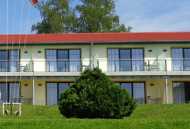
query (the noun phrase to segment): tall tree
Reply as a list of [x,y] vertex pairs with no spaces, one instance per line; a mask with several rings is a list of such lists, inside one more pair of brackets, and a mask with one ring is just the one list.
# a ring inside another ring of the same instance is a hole
[[80,14],[79,19],[79,31],[82,32],[110,32],[114,31],[116,32],[127,31],[126,27],[122,24],[120,24],[119,19],[119,18],[115,13],[115,0],[81,0],[81,4],[79,5],[77,5],[76,9],[79,13]]
[[73,30],[75,25],[76,19],[74,12],[69,6],[69,2],[68,2],[65,0],[47,0],[46,2],[42,2],[38,4],[37,8],[40,10],[42,21],[32,26],[32,31],[36,31],[38,33],[53,33],[68,32],[72,32],[76,30]]
[[33,25],[32,30],[37,32],[38,33],[51,33],[70,32],[121,32],[130,31],[131,28],[126,28],[124,24],[120,24],[119,18],[120,17],[115,14],[115,0],[80,0],[79,4],[72,8],[70,7],[71,1],[67,0],[47,0],[46,2],[42,3],[39,4],[38,9],[40,10],[42,18],[42,21],[37,23],[38,24]]

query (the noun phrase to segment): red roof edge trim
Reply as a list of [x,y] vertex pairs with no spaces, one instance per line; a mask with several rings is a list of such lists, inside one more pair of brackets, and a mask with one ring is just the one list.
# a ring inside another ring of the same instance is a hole
[[90,42],[97,43],[102,43],[127,42],[125,43],[132,42],[170,42],[174,41],[181,42],[190,41],[190,32],[154,32],[136,33],[124,32],[122,33],[77,33],[57,34],[25,34],[19,35],[15,34],[7,35],[0,35],[0,44],[18,44],[23,43],[27,44],[52,43],[92,43]]

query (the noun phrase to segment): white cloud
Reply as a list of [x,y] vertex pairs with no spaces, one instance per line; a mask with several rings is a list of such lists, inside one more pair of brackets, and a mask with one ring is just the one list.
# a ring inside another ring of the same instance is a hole
[[179,1],[175,0],[156,0],[158,1],[152,0],[150,3],[150,0],[118,0],[117,7],[117,12],[119,15],[122,23],[126,24],[124,25],[129,25],[133,27],[133,31],[139,32],[152,31],[190,31],[190,21],[189,23],[190,15],[190,1],[184,0]]

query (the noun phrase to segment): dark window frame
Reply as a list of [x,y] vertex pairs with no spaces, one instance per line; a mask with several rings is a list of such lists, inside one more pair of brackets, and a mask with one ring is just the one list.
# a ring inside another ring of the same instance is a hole
[[45,49],[45,61],[46,63],[45,68],[46,72],[50,72],[49,68],[48,70],[48,66],[47,61],[48,63],[47,56],[47,51],[50,50],[55,50],[56,52],[56,71],[54,72],[61,72],[59,71],[58,70],[58,60],[57,62],[58,54],[59,49],[60,50],[64,50],[68,51],[68,60],[69,64],[68,71],[65,72],[70,72],[70,51],[73,50],[79,50],[80,54],[80,60],[79,58],[80,62],[79,60],[80,66],[80,70],[76,72],[80,72],[81,71],[82,63],[81,56],[82,58],[82,53],[81,48],[70,48],[56,49],[52,48],[54,49]]
[[[8,57],[6,61],[4,62],[6,62],[8,66],[6,67],[6,71],[4,72],[15,72],[19,72],[20,70],[20,63],[21,57],[20,59],[21,56],[21,54],[20,49],[0,49],[0,51],[4,51],[7,52],[7,57]],[[19,59],[18,60],[14,60],[12,61],[17,62],[17,66],[16,71],[11,71],[11,62],[10,55],[11,51],[18,51],[18,57]],[[3,72],[5,71],[2,71],[0,69],[0,72]],[[0,61],[2,61],[1,58]]]
[[[189,87],[189,85],[188,86],[186,85],[185,84],[190,84],[190,81],[172,81],[172,92],[173,92],[174,85],[175,83],[183,83],[184,84],[184,88]],[[181,103],[181,104],[188,104],[189,103],[190,99],[188,101],[187,98],[186,98],[187,96],[186,96],[186,91],[184,91],[185,92],[184,95],[185,95],[185,103]],[[174,102],[174,93],[172,98],[173,99],[173,103],[176,103]],[[185,90],[185,89],[184,89]]]
[[46,95],[45,94],[46,98],[46,105],[48,105],[48,99],[47,95],[48,96],[47,92],[48,88],[48,83],[56,83],[57,93],[57,103],[59,100],[59,96],[60,98],[59,91],[59,87],[60,83],[64,83],[68,84],[68,88],[69,87],[71,86],[71,82],[50,82],[52,81],[48,82],[50,81],[46,82],[46,88],[45,86],[46,94],[45,92]]
[[147,83],[143,82],[139,81],[141,82],[119,82],[121,88],[121,84],[124,83],[131,83],[131,87],[132,91],[131,96],[134,100],[134,83],[143,83],[144,85],[144,104],[148,103],[147,102],[147,96],[146,98],[147,94],[146,88],[146,84]]
[[[123,71],[123,70],[121,70],[121,62],[122,62],[122,59],[121,59],[121,52],[122,50],[129,50],[130,55],[129,55],[130,59],[126,60],[126,61],[129,61],[130,62],[130,69],[126,71],[132,71],[132,49],[129,48],[121,48],[121,49],[118,49],[118,52],[119,52],[119,71]],[[125,61],[125,60],[124,61]]]
[[19,92],[19,97],[21,97],[21,83],[19,81],[15,81],[11,82],[13,81],[7,82],[3,82],[5,81],[1,82],[0,83],[0,84],[4,84],[3,83],[7,85],[7,102],[10,102],[10,84],[12,83],[14,83],[18,84]]
[[[130,70],[128,71],[137,71],[139,70],[133,70],[133,63],[132,60],[133,62],[132,55],[132,50],[139,49],[141,49],[143,53],[142,56],[143,54],[143,61],[142,59],[143,64],[143,68],[144,69],[138,71],[143,71],[145,70],[145,64],[144,63],[145,59],[145,55],[144,48],[142,47],[139,47],[135,48],[107,48],[107,63],[108,61],[107,66],[108,71],[114,72],[124,72],[120,70],[120,50],[125,50],[129,49],[130,51],[130,60],[129,58],[130,62]],[[110,66],[109,61],[110,63],[109,54],[109,50],[111,50],[112,49],[118,49],[119,64],[119,71],[117,71],[115,68],[114,71],[113,70],[109,70],[109,64]]]
[[176,49],[182,49],[182,54],[183,58],[181,59],[183,63],[182,68],[183,66],[182,71],[189,71],[190,71],[190,68],[189,70],[185,70],[185,63],[184,63],[186,59],[190,60],[190,56],[189,58],[184,58],[185,56],[185,51],[183,50],[187,49],[190,50],[190,48],[180,47],[176,47],[172,48],[171,54],[172,60],[172,70],[176,71],[180,71],[182,70],[175,70],[174,68],[174,64],[173,66],[175,58],[173,58],[173,50]]

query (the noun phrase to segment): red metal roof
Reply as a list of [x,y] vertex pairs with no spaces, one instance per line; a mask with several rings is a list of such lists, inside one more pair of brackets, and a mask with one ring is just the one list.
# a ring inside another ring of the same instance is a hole
[[79,33],[59,34],[32,34],[12,35],[0,35],[0,44],[7,44],[5,43],[12,44],[17,44],[21,43],[30,44],[35,44],[58,43],[56,44],[61,43],[110,43],[119,42],[123,43],[134,42],[152,42],[171,41],[190,41],[190,32],[151,32],[139,33],[125,32],[123,33]]

